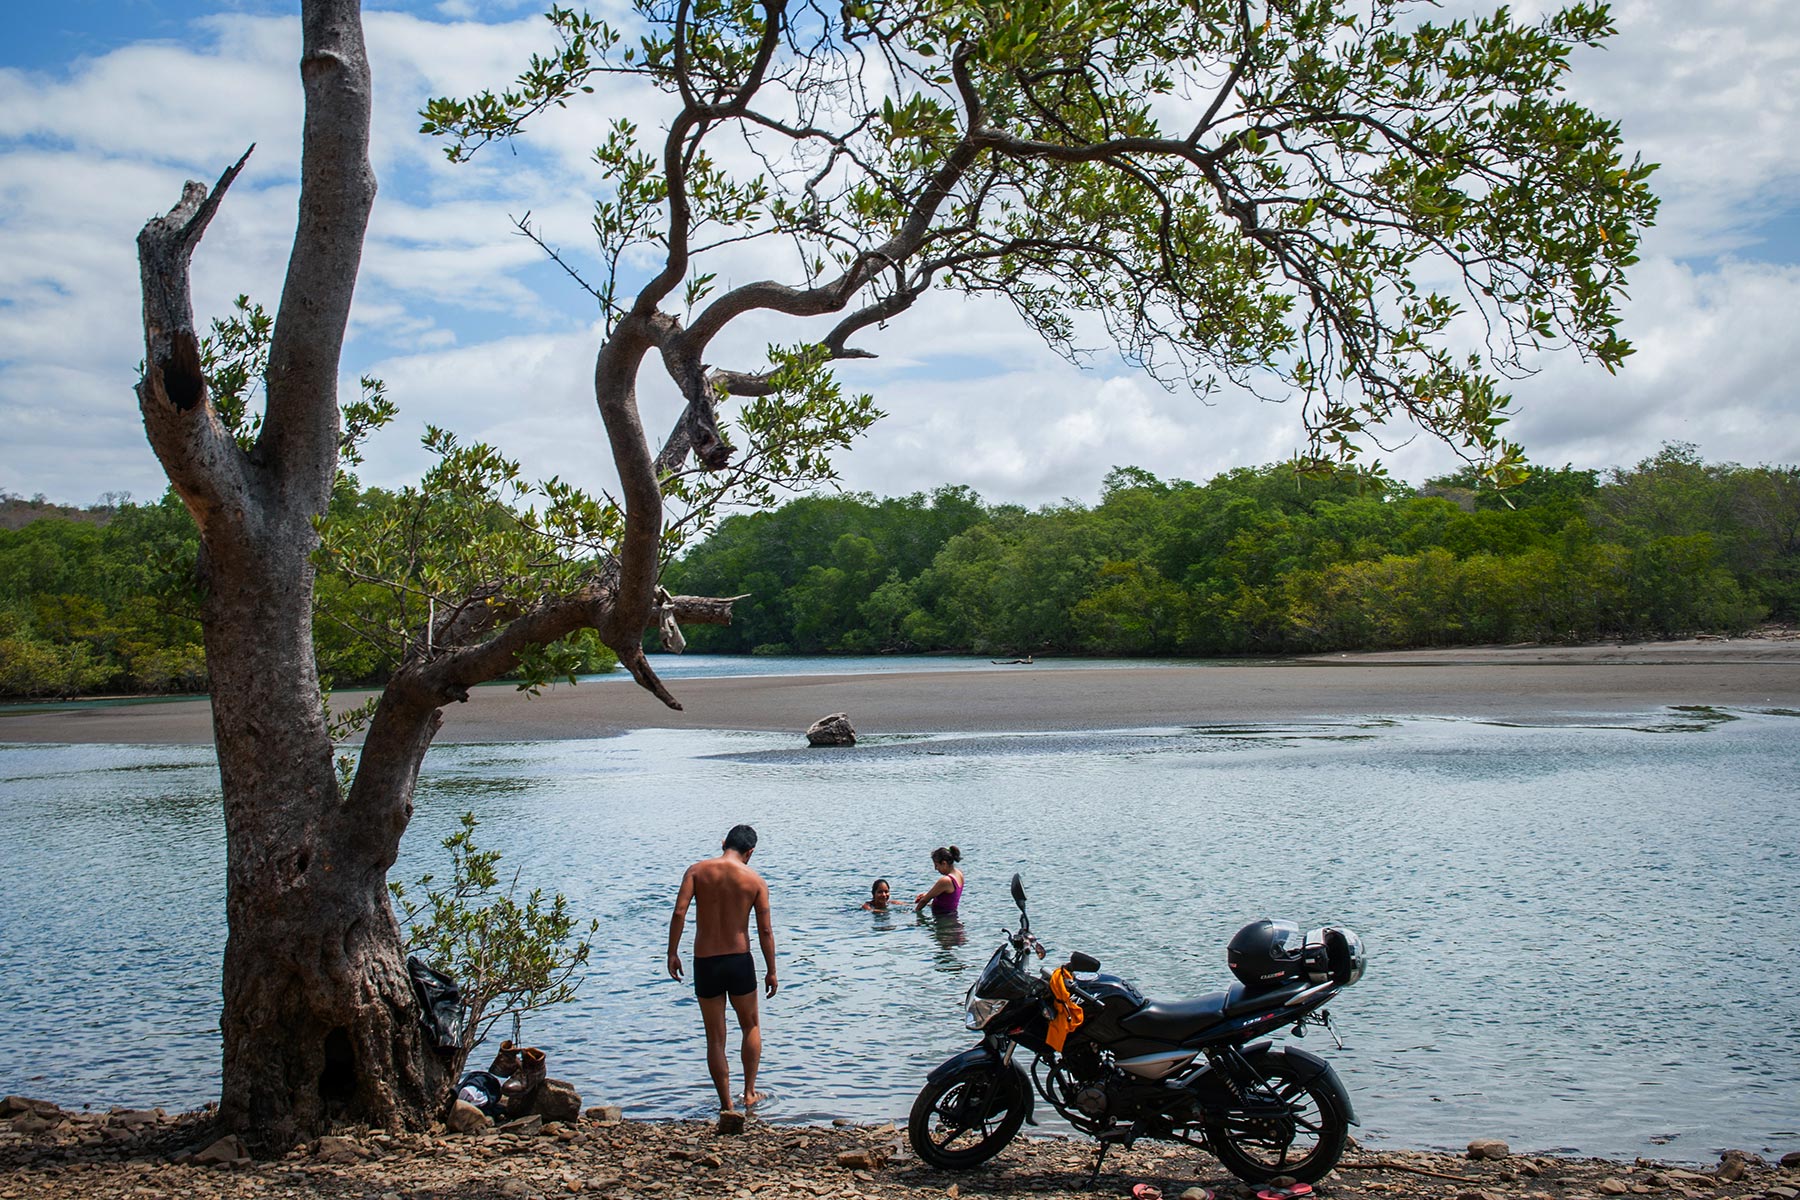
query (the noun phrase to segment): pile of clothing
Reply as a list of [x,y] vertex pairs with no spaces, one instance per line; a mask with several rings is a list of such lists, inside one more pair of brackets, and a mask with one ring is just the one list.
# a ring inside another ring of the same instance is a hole
[[457,1096],[496,1120],[511,1119],[528,1114],[547,1075],[547,1058],[541,1048],[516,1046],[511,1040],[505,1040],[487,1071],[469,1071],[459,1079]]

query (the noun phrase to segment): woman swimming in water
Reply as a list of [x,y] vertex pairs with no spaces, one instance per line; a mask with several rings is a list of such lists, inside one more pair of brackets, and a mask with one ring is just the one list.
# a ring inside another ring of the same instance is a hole
[[885,912],[889,909],[891,889],[888,881],[884,878],[877,878],[871,886],[871,899],[860,907],[865,911]]
[[955,845],[934,850],[930,858],[940,877],[929,888],[915,897],[915,912],[922,912],[928,903],[935,917],[956,914],[964,886],[964,874],[956,865],[962,858],[961,850]]

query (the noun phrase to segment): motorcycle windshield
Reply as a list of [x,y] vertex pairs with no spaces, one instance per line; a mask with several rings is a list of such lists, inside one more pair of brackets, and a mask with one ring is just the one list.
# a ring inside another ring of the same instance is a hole
[[1007,947],[1003,946],[996,950],[980,974],[975,985],[975,994],[981,997],[1003,999],[1016,999],[1026,995],[1029,989],[1029,982],[1008,953]]

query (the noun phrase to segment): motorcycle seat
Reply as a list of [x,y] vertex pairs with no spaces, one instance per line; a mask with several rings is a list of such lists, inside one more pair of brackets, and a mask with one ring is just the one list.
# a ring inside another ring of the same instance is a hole
[[1311,986],[1305,983],[1296,982],[1283,984],[1270,988],[1251,990],[1241,983],[1233,984],[1225,996],[1223,1015],[1227,1017],[1237,1017],[1256,1012],[1283,1007],[1292,997]]
[[1170,1002],[1152,1001],[1120,1020],[1120,1027],[1134,1036],[1178,1042],[1220,1021],[1225,1015],[1228,997],[1226,992],[1214,992],[1196,998]]

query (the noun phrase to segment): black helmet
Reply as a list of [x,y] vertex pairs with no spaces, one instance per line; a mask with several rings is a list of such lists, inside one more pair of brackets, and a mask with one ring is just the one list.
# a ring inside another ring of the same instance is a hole
[[1228,964],[1234,975],[1249,988],[1269,987],[1300,977],[1304,967],[1304,938],[1299,926],[1293,922],[1264,918],[1246,925],[1237,932],[1228,944]]

